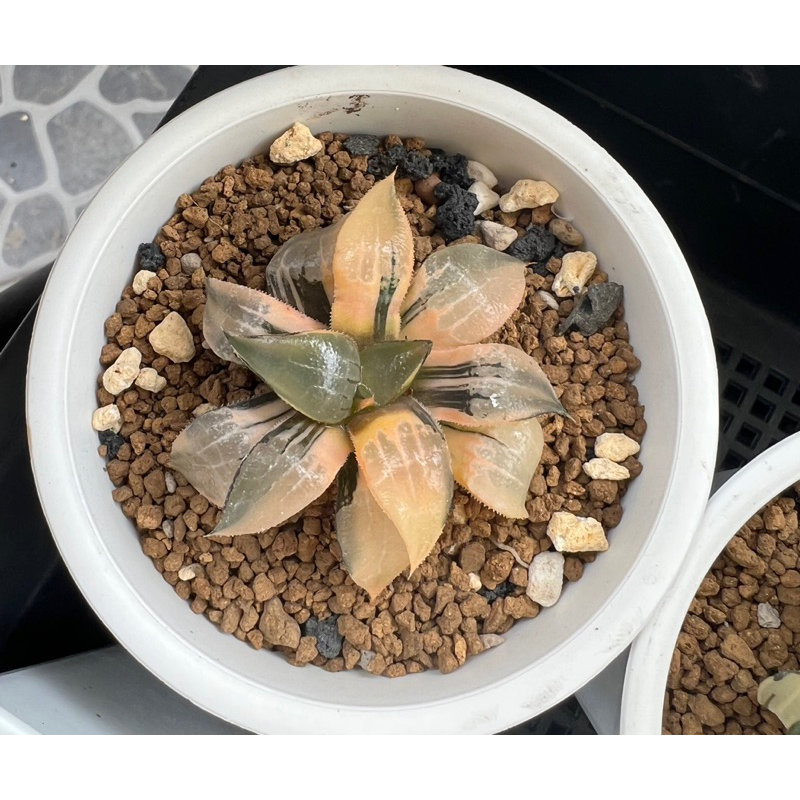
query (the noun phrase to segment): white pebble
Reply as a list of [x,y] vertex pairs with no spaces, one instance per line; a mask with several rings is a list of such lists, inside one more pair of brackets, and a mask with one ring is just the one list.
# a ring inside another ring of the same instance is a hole
[[497,185],[498,180],[488,167],[477,161],[468,160],[466,169],[467,175],[474,181],[478,181],[484,183],[488,188],[493,188]]
[[547,534],[558,552],[596,552],[608,550],[608,542],[601,524],[592,517],[579,517],[569,512],[555,512],[548,524]]
[[112,395],[117,395],[131,386],[140,372],[141,353],[136,347],[131,347],[122,351],[113,364],[107,368],[103,375],[102,382],[105,389]]
[[156,278],[157,276],[155,272],[148,270],[139,270],[135,275],[133,279],[132,286],[133,290],[136,295],[141,295],[147,290],[148,286],[147,287],[148,281],[152,278]]
[[497,205],[500,196],[482,182],[477,181],[469,187],[468,191],[478,198],[478,204],[473,213],[475,217],[484,212],[493,208]]
[[559,196],[558,191],[547,182],[527,179],[516,182],[509,192],[500,198],[499,205],[503,212],[513,212],[525,209],[529,209],[556,202]]
[[156,370],[150,367],[146,367],[141,369],[135,381],[136,385],[145,390],[154,393],[159,392],[166,386],[167,382],[166,378],[160,376]]
[[166,489],[168,493],[173,493],[177,490],[177,485],[176,480],[173,474],[169,471],[165,471],[165,481]]
[[208,403],[202,403],[193,410],[193,416],[199,417],[208,412],[216,409],[215,405]]
[[469,585],[471,590],[478,591],[482,587],[482,583],[480,577],[475,573],[468,573]]
[[487,650],[505,643],[505,638],[497,634],[490,633],[488,634],[481,634],[480,638],[485,650]]
[[165,535],[169,538],[173,538],[174,534],[174,525],[172,520],[166,519],[162,522],[162,529]]
[[202,266],[202,258],[196,253],[187,253],[180,258],[183,272],[190,275]]
[[148,339],[155,352],[168,358],[175,363],[184,363],[190,361],[195,355],[195,348],[191,332],[182,316],[173,310],[150,332]]
[[594,450],[596,456],[608,459],[615,462],[621,462],[629,457],[637,454],[640,449],[639,443],[625,434],[608,432],[602,434],[595,439]]
[[99,431],[110,430],[117,434],[122,426],[121,415],[119,409],[115,404],[110,404],[101,407],[95,410],[92,415],[92,426],[94,430]]
[[780,627],[781,623],[780,617],[778,612],[771,604],[762,602],[757,605],[757,618],[759,626],[766,628],[772,628],[776,629]]
[[574,251],[564,255],[562,259],[562,265],[552,284],[553,292],[559,297],[566,297],[578,295],[592,276],[597,266],[597,258],[592,252]]
[[549,607],[555,604],[559,598],[562,590],[565,560],[563,555],[558,552],[546,551],[535,556],[530,565],[528,573],[528,583],[526,593],[529,598],[543,607]]
[[483,220],[477,223],[478,228],[486,245],[500,251],[506,250],[510,245],[514,241],[518,238],[518,233],[512,228],[493,221]]
[[301,123],[294,123],[291,128],[276,139],[271,146],[269,153],[270,160],[277,164],[289,165],[316,155],[323,149],[323,143],[314,137],[309,128]]
[[193,580],[196,576],[195,565],[189,565],[181,568],[178,572],[178,576],[179,580],[185,581],[189,581]]
[[594,458],[583,464],[583,471],[591,478],[597,480],[612,480],[610,481],[624,480],[630,478],[630,471],[623,465],[606,458]]
[[553,295],[548,292],[544,290],[538,290],[535,294],[535,296],[540,298],[550,309],[558,310],[559,306],[558,302]]
[[375,658],[377,654],[376,652],[367,650],[362,652],[359,661],[359,665],[362,669],[367,670],[369,666]]

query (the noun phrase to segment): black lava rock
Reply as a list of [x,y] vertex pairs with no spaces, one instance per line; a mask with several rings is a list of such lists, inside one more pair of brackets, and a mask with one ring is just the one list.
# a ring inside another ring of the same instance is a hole
[[439,172],[445,166],[448,157],[444,150],[437,148],[431,148],[431,154],[429,158],[432,165],[433,170]]
[[341,653],[343,644],[343,637],[338,631],[338,615],[334,615],[324,620],[320,620],[312,615],[302,626],[304,635],[316,637],[317,643],[317,649],[320,655],[330,659],[338,657]]
[[478,204],[478,200],[476,196],[455,185],[442,182],[434,188],[434,195],[441,203],[438,207],[436,214],[436,225],[447,242],[452,241],[473,233],[475,224],[474,211]]
[[484,596],[490,604],[497,598],[504,598],[513,594],[517,587],[508,581],[505,581],[492,590],[484,588],[480,589],[478,593]]
[[617,283],[608,282],[600,284],[593,284],[580,297],[576,298],[574,309],[564,321],[558,330],[561,335],[574,326],[587,337],[603,329],[623,299],[623,287]]
[[408,152],[401,145],[397,145],[382,153],[371,157],[368,162],[368,172],[374,175],[378,180],[386,177],[399,167],[402,168]]
[[112,460],[116,458],[121,447],[125,444],[125,440],[120,435],[109,430],[99,432],[100,443],[107,447],[106,460]]
[[430,160],[421,153],[417,151],[407,152],[401,164],[401,173],[415,181],[424,179],[430,176],[433,172],[433,166]]
[[554,235],[541,226],[533,225],[529,229],[526,234],[516,240],[506,249],[506,253],[522,260],[530,262],[546,262],[555,250],[557,241]]
[[444,161],[439,168],[440,176],[443,182],[457,185],[463,189],[468,189],[474,181],[467,175],[467,165],[468,161],[467,157],[461,154],[445,157]]
[[551,255],[552,257],[561,258],[567,253],[577,250],[574,246],[569,246],[560,241],[556,241],[555,247]]
[[165,265],[166,259],[157,246],[151,243],[141,243],[137,250],[137,258],[140,269],[150,270],[156,272]]
[[365,134],[357,134],[349,136],[343,144],[345,150],[353,156],[372,156],[377,153],[380,145],[381,139],[377,136]]

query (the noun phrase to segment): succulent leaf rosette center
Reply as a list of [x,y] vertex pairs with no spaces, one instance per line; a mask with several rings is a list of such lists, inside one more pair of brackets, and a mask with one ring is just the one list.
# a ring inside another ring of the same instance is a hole
[[565,412],[536,360],[512,346],[480,342],[496,332],[519,306],[525,294],[525,263],[477,243],[453,245],[435,252],[414,272],[413,235],[390,177],[376,184],[349,214],[334,224],[292,237],[274,256],[265,275],[269,294],[209,277],[202,332],[207,344],[220,358],[248,366],[270,389],[248,401],[209,411],[190,424],[174,441],[170,464],[224,512],[211,536],[253,534],[279,525],[311,504],[338,478],[336,533],[345,565],[354,582],[375,597],[405,569],[414,570],[429,555],[443,528],[451,503],[454,481],[496,512],[512,518],[526,518],[525,498],[544,446],[538,415]]

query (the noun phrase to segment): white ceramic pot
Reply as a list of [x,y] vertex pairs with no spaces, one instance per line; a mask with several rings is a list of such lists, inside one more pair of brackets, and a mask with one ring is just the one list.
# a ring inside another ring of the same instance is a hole
[[664,697],[671,658],[688,609],[703,579],[722,550],[741,527],[766,504],[800,479],[800,433],[796,433],[770,448],[737,472],[712,497],[679,574],[655,612],[631,648],[626,670],[621,704],[620,733],[661,735]]
[[[712,477],[717,438],[717,378],[710,334],[704,312],[681,252],[655,209],[631,178],[605,151],[567,121],[521,94],[468,74],[440,67],[324,68],[294,68],[251,80],[203,101],[157,132],[112,175],[79,220],[53,270],[39,309],[29,363],[28,412],[34,472],[42,503],[62,555],[89,603],[122,644],[157,676],[198,705],[238,725],[258,732],[495,732],[533,717],[577,691],[631,642],[673,578],[702,513]],[[416,135],[451,152],[461,152],[490,166],[505,185],[521,177],[545,178],[561,190],[560,213],[575,219],[612,279],[623,283],[632,340],[644,366],[636,381],[650,424],[641,455],[646,468],[625,497],[625,518],[611,536],[612,545],[554,607],[534,621],[516,625],[504,643],[446,677],[434,671],[389,681],[359,671],[333,674],[311,667],[298,671],[277,654],[253,650],[189,610],[141,553],[136,533],[113,499],[90,425],[104,322],[132,273],[137,244],[150,240],[173,211],[175,198],[224,165],[264,150],[276,136],[299,119],[315,130]]]

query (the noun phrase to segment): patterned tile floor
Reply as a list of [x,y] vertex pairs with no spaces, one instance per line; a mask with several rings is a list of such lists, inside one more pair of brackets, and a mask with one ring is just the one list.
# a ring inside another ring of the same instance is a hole
[[0,66],[0,290],[54,259],[72,225],[104,180],[153,130],[195,70],[189,66]]

